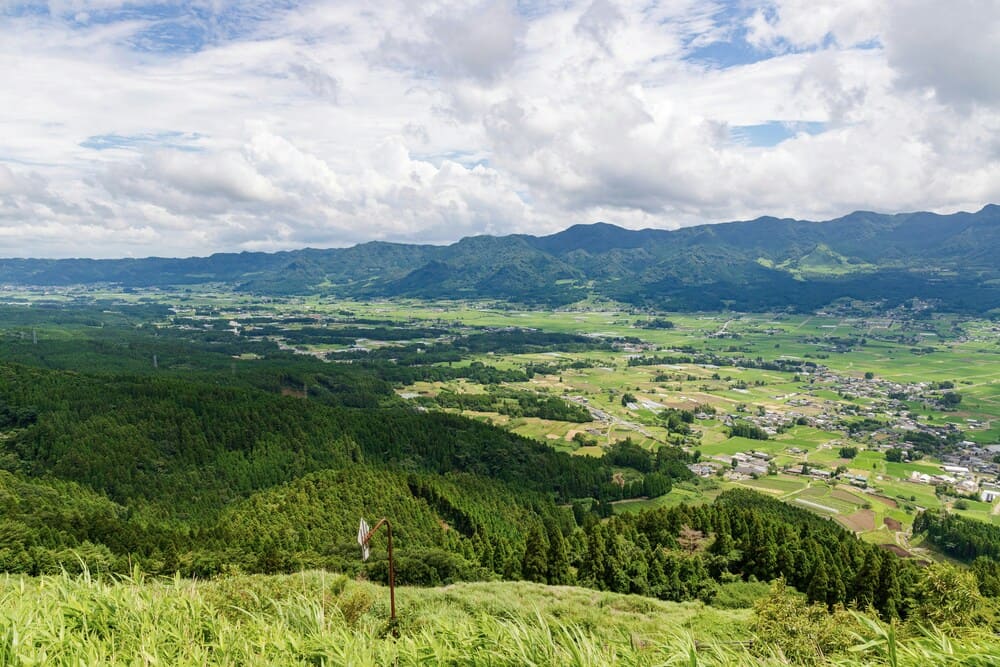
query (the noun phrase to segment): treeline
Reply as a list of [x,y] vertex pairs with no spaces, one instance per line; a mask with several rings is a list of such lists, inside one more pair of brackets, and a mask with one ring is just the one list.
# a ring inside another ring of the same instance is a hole
[[769,434],[761,427],[751,422],[744,420],[735,420],[728,428],[729,437],[741,437],[756,440],[765,440],[769,439]]
[[678,365],[683,364],[690,364],[720,366],[729,366],[741,368],[788,372],[813,371],[817,366],[815,362],[807,361],[782,359],[766,360],[761,357],[752,358],[740,356],[727,357],[711,353],[695,353],[693,354],[651,355],[633,357],[628,360],[628,366]]
[[420,343],[396,347],[384,347],[363,351],[338,352],[327,356],[334,359],[343,360],[359,359],[368,361],[381,360],[392,360],[399,365],[423,365],[458,361],[470,355],[491,353],[500,354],[524,354],[553,351],[576,352],[611,349],[614,343],[634,339],[620,338],[599,338],[574,334],[554,333],[521,329],[509,329],[459,336],[446,343]]
[[531,376],[530,370],[527,372],[516,369],[500,369],[475,361],[465,365],[402,365],[380,361],[366,361],[352,365],[368,370],[381,379],[392,384],[407,385],[422,381],[429,382],[446,382],[457,379],[467,379],[475,383],[486,385],[494,385],[506,382],[526,382]]
[[488,393],[459,393],[448,391],[443,391],[433,397],[421,397],[417,402],[426,406],[486,412],[495,412],[513,417],[533,417],[549,420],[580,423],[588,422],[592,420],[589,410],[583,406],[571,403],[556,396],[551,396],[533,392],[493,386]]
[[907,614],[907,599],[914,596],[918,568],[873,545],[865,543],[834,523],[749,490],[724,491],[712,505],[686,506],[615,516],[606,523],[592,522],[584,531],[586,545],[577,562],[580,582],[600,589],[653,596],[668,600],[711,599],[718,583],[735,576],[766,581],[781,577],[806,594],[809,600],[832,606],[839,604],[876,608],[886,619]]
[[696,462],[698,456],[687,453],[682,447],[671,445],[663,445],[653,452],[636,444],[629,438],[615,443],[606,450],[603,459],[612,465],[622,467],[628,467],[643,473],[657,472],[666,475],[675,480],[686,480],[691,479],[695,476],[686,466],[690,463]]
[[969,519],[943,509],[939,510],[926,510],[914,517],[913,534],[926,533],[930,541],[939,549],[951,556],[970,563],[978,557],[987,557],[995,561],[1000,561],[1000,527],[989,523]]
[[674,329],[676,325],[673,321],[663,318],[651,318],[653,319],[637,321],[635,326],[645,329],[656,329],[665,330]]
[[296,328],[290,328],[278,323],[252,325],[245,330],[244,335],[280,337],[292,344],[321,344],[350,345],[361,339],[381,341],[399,341],[419,339],[434,339],[449,333],[444,329],[415,326],[400,327],[380,326],[367,327],[355,326],[303,326]]

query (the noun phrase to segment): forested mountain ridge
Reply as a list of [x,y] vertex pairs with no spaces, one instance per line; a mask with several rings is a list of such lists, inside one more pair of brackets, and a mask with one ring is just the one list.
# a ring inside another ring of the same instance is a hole
[[923,212],[889,215],[860,211],[825,223],[765,217],[751,221],[703,225],[675,230],[627,230],[608,224],[576,225],[550,236],[469,237],[447,246],[371,242],[344,249],[308,249],[275,253],[216,254],[209,257],[181,259],[62,260],[0,259],[0,283],[42,285],[110,283],[133,287],[220,283],[243,291],[264,294],[324,293],[359,296],[409,296],[431,298],[500,298],[551,305],[567,304],[593,294],[631,303],[680,310],[731,307],[752,310],[775,308],[814,309],[842,297],[899,302],[913,298],[938,301],[944,309],[981,313],[1000,308],[1000,268],[993,259],[1000,254],[1000,206],[989,205],[975,213],[936,214]]

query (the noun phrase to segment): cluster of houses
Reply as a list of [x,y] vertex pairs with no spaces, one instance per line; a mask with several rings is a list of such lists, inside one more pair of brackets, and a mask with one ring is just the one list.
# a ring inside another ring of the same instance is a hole
[[864,475],[857,474],[846,472],[839,473],[821,469],[814,468],[806,464],[796,466],[792,466],[784,469],[783,472],[787,474],[802,475],[806,475],[819,480],[831,480],[835,479],[852,485],[861,488],[866,488],[868,485],[868,478]]
[[[687,466],[698,477],[711,477],[721,470],[725,470],[725,478],[733,480],[742,480],[765,476],[776,471],[773,462],[773,456],[767,453],[752,450],[747,452],[738,452],[729,457],[720,454],[709,461],[701,461]],[[867,487],[868,480],[866,476],[844,472],[840,474],[805,464],[783,467],[782,472],[786,474],[810,476],[814,479],[827,481],[835,479],[863,488]],[[792,454],[801,454],[805,451],[794,447],[789,447],[787,451]]]
[[[749,413],[733,414],[724,415],[721,419],[722,423],[727,426],[732,426],[737,420],[742,421],[749,422],[761,428],[770,436],[774,436],[781,432],[781,428],[790,426],[796,415],[771,411],[766,411],[762,414],[753,414]],[[700,419],[703,418],[696,414],[696,418]]]
[[[858,377],[841,375],[824,366],[818,365],[810,378],[816,382],[832,385],[831,389],[845,395],[892,401],[909,400],[920,400],[932,386],[928,383],[902,383],[875,377]],[[898,407],[905,407],[903,403],[898,403]]]
[[[746,453],[740,452],[734,453],[730,460],[731,469],[729,474],[743,478],[748,478],[764,476],[768,474],[770,469],[770,461],[772,457],[768,454],[760,452],[751,451]],[[720,457],[724,460],[725,457]]]
[[746,453],[738,452],[729,457],[722,455],[715,456],[712,460],[693,463],[687,466],[695,475],[705,478],[714,476],[719,470],[724,470],[726,479],[741,480],[769,475],[771,456],[765,453],[751,451]]
[[933,475],[916,471],[912,472],[909,478],[910,482],[952,487],[957,494],[971,497],[976,496],[983,502],[991,503],[1000,498],[1000,483],[993,481],[984,481],[977,477],[969,467],[961,465],[946,464],[941,466],[942,473]]
[[954,452],[940,456],[943,464],[967,467],[971,472],[983,475],[1000,475],[1000,464],[993,462],[993,457],[1000,452],[1000,445],[994,445],[982,446],[970,441],[961,441]]

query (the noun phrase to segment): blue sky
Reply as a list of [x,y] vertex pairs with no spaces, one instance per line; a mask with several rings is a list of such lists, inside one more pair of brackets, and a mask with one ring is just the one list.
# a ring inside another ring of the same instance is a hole
[[1000,54],[1000,5],[976,1],[872,0],[451,0],[359,2],[213,0],[149,3],[112,0],[57,0],[0,4],[0,82],[10,103],[0,108],[0,256],[122,256],[345,245],[373,239],[443,243],[473,233],[552,232],[572,224],[603,220],[630,227],[672,227],[765,215],[826,219],[858,209],[954,211],[1000,200]]

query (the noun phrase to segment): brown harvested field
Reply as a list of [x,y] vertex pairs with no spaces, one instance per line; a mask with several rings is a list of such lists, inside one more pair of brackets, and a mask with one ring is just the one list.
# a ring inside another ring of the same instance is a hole
[[914,556],[909,552],[895,544],[879,544],[880,547],[889,551],[902,558],[911,558]]
[[860,504],[864,502],[859,496],[845,490],[837,488],[830,493],[831,497],[843,501],[854,504]]
[[901,522],[895,519],[889,517],[885,517],[883,521],[886,527],[890,530],[894,531],[898,531],[902,530],[902,526]]
[[872,494],[871,497],[888,506],[892,508],[898,508],[898,503],[893,499],[889,498],[885,496]]
[[583,431],[573,429],[575,430],[572,430],[568,431],[564,438],[567,442],[573,440],[574,436],[578,435],[577,434],[582,432]]
[[855,532],[863,532],[875,529],[875,513],[871,510],[859,510],[849,515],[841,515],[836,517],[837,521],[844,525],[847,528]]

